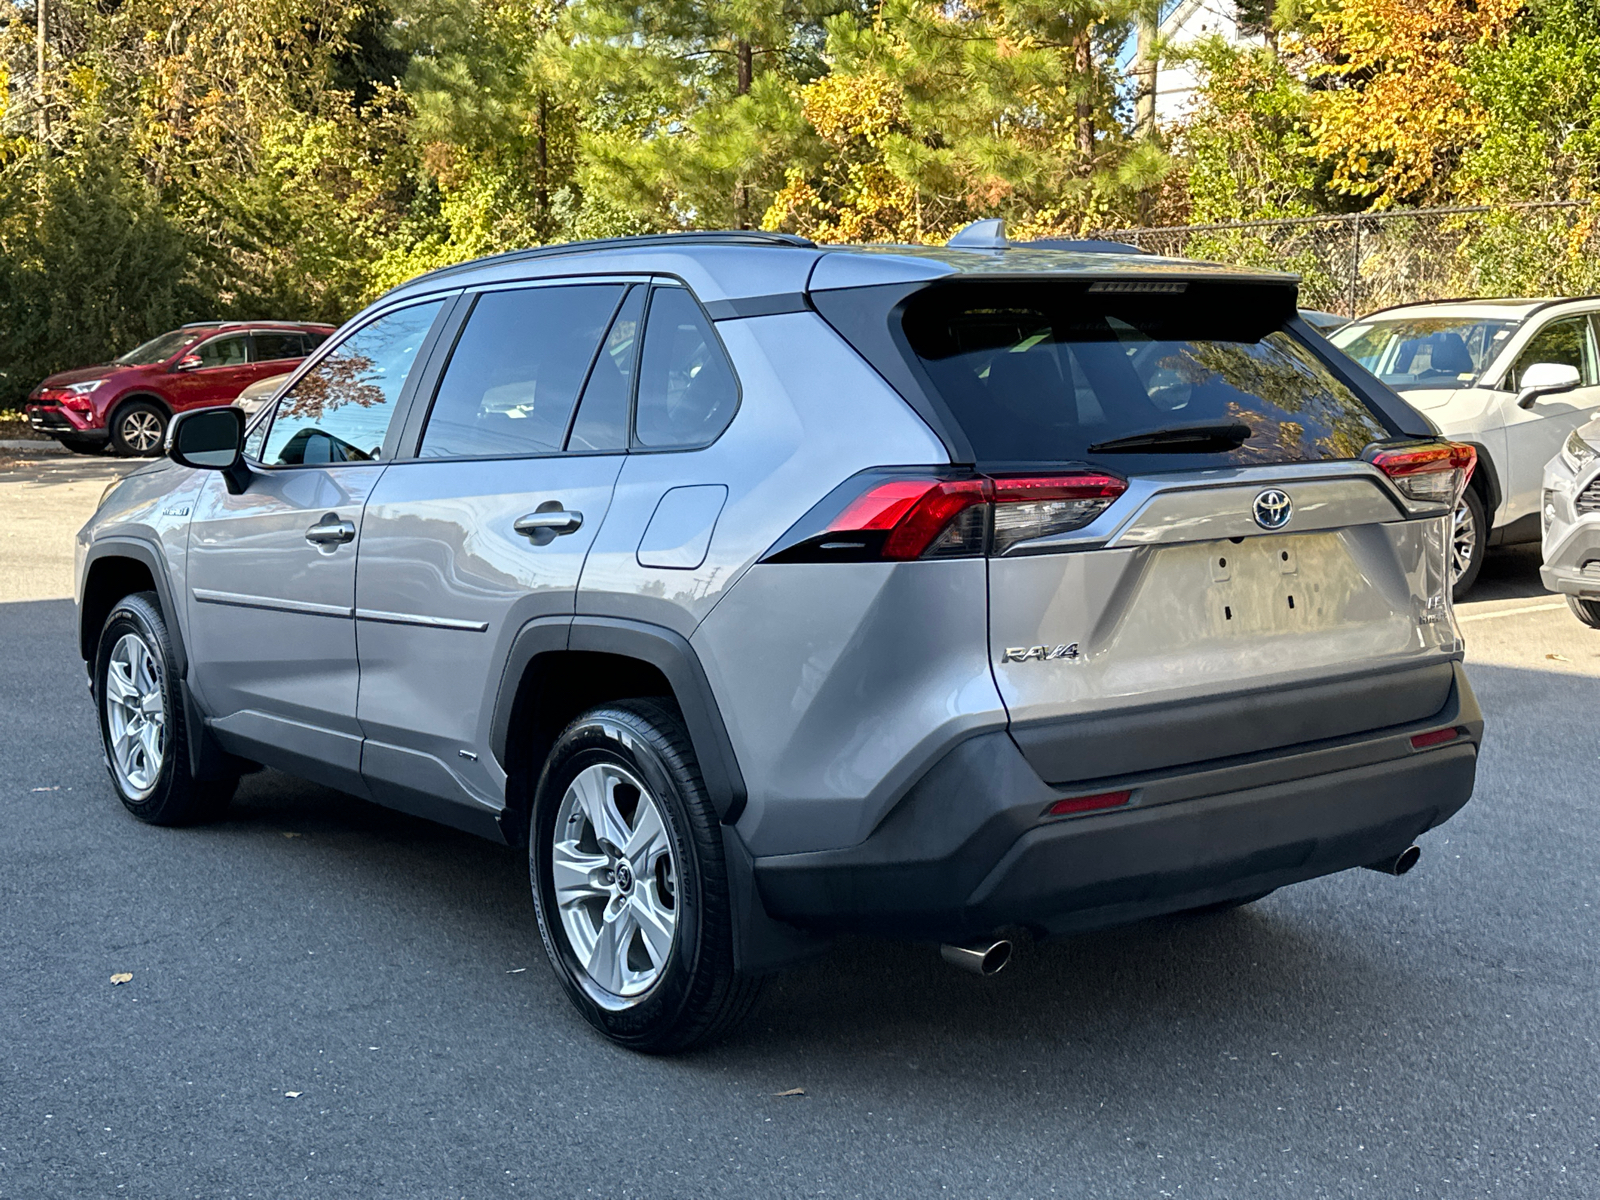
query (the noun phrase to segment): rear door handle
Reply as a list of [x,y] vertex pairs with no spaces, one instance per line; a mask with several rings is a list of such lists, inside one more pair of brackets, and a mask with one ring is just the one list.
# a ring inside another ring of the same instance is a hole
[[556,509],[527,514],[516,520],[513,527],[516,533],[533,538],[542,544],[556,536],[573,533],[583,525],[583,514],[578,511]]
[[326,514],[319,523],[308,529],[305,535],[307,541],[318,546],[345,544],[351,541],[356,537],[356,528],[351,521],[338,519],[334,514]]

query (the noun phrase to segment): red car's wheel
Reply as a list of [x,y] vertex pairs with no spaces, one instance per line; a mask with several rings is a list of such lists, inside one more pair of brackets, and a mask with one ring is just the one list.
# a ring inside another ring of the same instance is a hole
[[117,454],[134,457],[152,457],[161,454],[168,418],[166,412],[158,405],[150,401],[135,400],[122,405],[115,413],[111,426],[111,443]]

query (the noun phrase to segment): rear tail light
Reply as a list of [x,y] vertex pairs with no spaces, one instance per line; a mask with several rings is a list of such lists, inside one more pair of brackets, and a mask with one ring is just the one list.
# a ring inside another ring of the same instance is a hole
[[1079,813],[1120,807],[1126,805],[1131,799],[1131,789],[1060,800],[1055,802],[1048,807],[1044,815],[1048,817],[1069,815]]
[[979,475],[945,478],[933,473],[895,473],[874,471],[845,485],[792,529],[765,561],[855,561],[963,557],[1002,554],[1019,543],[1077,529],[1090,523],[1127,489],[1125,480],[1098,472],[995,476]]
[[1464,491],[1476,465],[1476,450],[1473,446],[1452,442],[1436,442],[1427,444],[1376,450],[1369,457],[1369,461],[1391,479],[1399,490],[1410,499],[1426,503],[1454,504]]

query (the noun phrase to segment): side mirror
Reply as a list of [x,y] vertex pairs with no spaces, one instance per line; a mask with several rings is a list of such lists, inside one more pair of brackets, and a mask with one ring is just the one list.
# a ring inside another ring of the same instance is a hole
[[175,415],[169,426],[167,446],[169,457],[179,465],[200,469],[221,471],[230,494],[238,495],[246,491],[251,475],[242,453],[246,415],[233,406],[193,410]]
[[1516,403],[1519,408],[1528,409],[1538,397],[1572,390],[1579,386],[1581,379],[1578,369],[1572,365],[1541,362],[1530,365],[1522,373],[1521,384]]
[[197,354],[186,354],[174,364],[173,371],[190,371],[203,366],[203,359]]

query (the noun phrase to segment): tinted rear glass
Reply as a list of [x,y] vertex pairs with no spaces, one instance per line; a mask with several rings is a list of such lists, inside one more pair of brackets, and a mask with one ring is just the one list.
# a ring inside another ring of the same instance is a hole
[[[909,342],[981,462],[1008,463],[1095,461],[1123,471],[1262,464],[1358,457],[1369,443],[1392,436],[1376,413],[1284,326],[1294,313],[1269,295],[1254,303],[1245,288],[1203,289],[1177,294],[1121,294],[1080,283],[1020,285],[969,284],[928,289],[910,300],[902,323]],[[1123,453],[1100,448],[1121,438],[1167,430],[1237,424],[1248,426],[1251,435],[1236,447],[1174,453]]]

